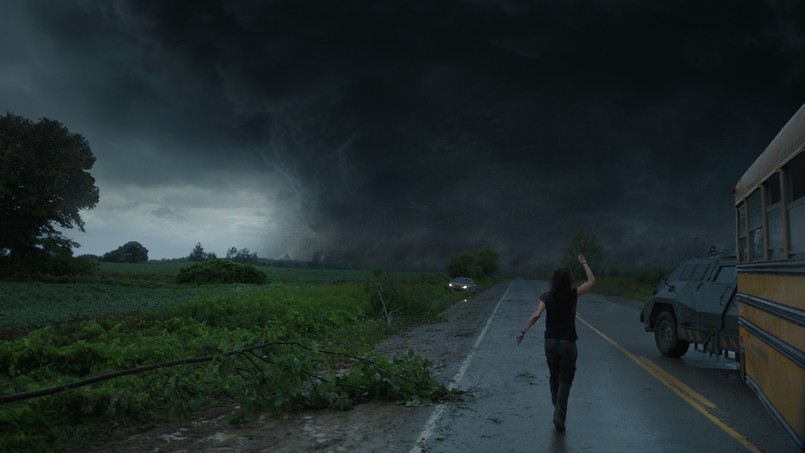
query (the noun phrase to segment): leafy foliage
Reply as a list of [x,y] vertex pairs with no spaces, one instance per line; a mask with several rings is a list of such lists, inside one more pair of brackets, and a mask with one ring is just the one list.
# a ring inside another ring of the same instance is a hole
[[[365,353],[380,336],[388,332],[373,313],[364,282],[329,285],[278,284],[262,285],[230,285],[212,288],[211,294],[180,303],[168,302],[137,316],[109,317],[41,328],[17,340],[0,342],[0,396],[37,390],[121,370],[194,358],[198,363],[117,378],[39,398],[0,404],[0,445],[15,451],[56,450],[74,445],[111,426],[147,420],[157,413],[167,413],[177,419],[220,398],[237,402],[243,411],[234,422],[259,410],[282,411],[305,407],[326,407],[343,410],[370,399],[384,399],[410,405],[424,404],[458,396],[433,379],[427,361],[413,355],[391,358]],[[423,277],[415,280],[426,293],[441,286],[442,278]]]
[[215,259],[202,262],[180,270],[180,274],[177,278],[177,283],[211,284],[220,283],[245,283],[262,284],[267,281],[267,276],[258,269],[251,265],[237,263],[227,260]]
[[100,260],[104,262],[127,263],[140,263],[148,261],[148,250],[137,241],[130,241],[115,250],[105,253]]
[[94,208],[100,198],[94,179],[88,172],[94,164],[95,158],[86,139],[81,135],[72,133],[59,122],[43,118],[36,122],[8,113],[0,118],[0,216],[3,220],[0,224],[0,250],[12,260],[27,259],[25,266],[32,266],[43,260],[47,260],[52,253],[71,256],[71,251],[77,244],[64,238],[55,228],[54,224],[66,228],[78,227],[83,232],[84,223],[79,214],[80,210]]
[[500,254],[488,246],[484,246],[480,248],[460,253],[452,257],[447,269],[447,273],[452,277],[464,276],[479,280],[495,275],[500,270]]
[[4,279],[25,280],[51,278],[62,279],[89,275],[95,272],[98,266],[97,261],[82,256],[82,257],[73,258],[71,250],[60,248],[52,251],[37,249],[24,257],[13,258],[6,256],[0,256],[0,274]]
[[421,274],[417,279],[403,278],[391,273],[376,269],[368,281],[367,290],[369,296],[371,313],[382,314],[383,318],[387,325],[391,325],[395,317],[403,318],[432,319],[446,307],[434,302],[444,299],[444,281],[448,279],[444,277],[434,277],[427,274]]
[[200,242],[197,243],[192,251],[188,257],[188,261],[197,262],[203,261],[207,259],[207,254],[204,249]]

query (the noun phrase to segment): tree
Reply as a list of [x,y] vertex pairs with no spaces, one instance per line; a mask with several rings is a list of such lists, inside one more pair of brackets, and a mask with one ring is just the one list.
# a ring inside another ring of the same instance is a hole
[[466,276],[476,279],[482,279],[494,275],[500,268],[500,254],[488,246],[484,246],[478,249],[463,252],[453,256],[449,265],[448,264],[447,272],[451,277]]
[[236,247],[232,247],[227,251],[226,255],[226,259],[229,260],[234,260],[238,253],[238,249]]
[[207,255],[204,251],[204,249],[199,241],[196,245],[191,253],[188,257],[188,260],[196,262],[203,261],[207,259]]
[[474,251],[477,263],[482,269],[486,276],[491,276],[496,274],[500,268],[500,253],[492,249],[488,246],[484,246]]
[[0,249],[12,259],[30,259],[58,254],[72,256],[72,248],[79,244],[63,237],[55,228],[56,224],[63,228],[77,227],[84,232],[84,222],[79,214],[79,210],[95,208],[99,199],[99,192],[94,179],[88,172],[95,163],[95,158],[86,139],[81,135],[72,133],[59,122],[43,118],[36,122],[8,113],[0,118],[0,220]]
[[474,258],[470,252],[462,252],[452,256],[450,262],[447,267],[447,272],[450,277],[454,278],[460,276],[471,277],[469,278],[479,279],[483,277],[482,269],[477,264]]
[[583,279],[585,275],[583,268],[579,263],[577,257],[579,254],[583,254],[592,266],[600,264],[603,257],[603,253],[596,237],[589,227],[583,226],[575,231],[568,240],[563,250],[561,261],[563,266],[571,269],[573,275]]
[[105,253],[100,260],[105,262],[128,263],[138,263],[148,261],[148,250],[138,242],[134,241],[130,241],[113,251]]
[[252,253],[246,248],[242,248],[238,253],[235,260],[242,263],[256,263],[258,258],[257,253]]
[[246,248],[239,250],[235,247],[231,247],[227,252],[226,257],[227,260],[244,263],[256,263],[258,258],[256,253],[252,253]]

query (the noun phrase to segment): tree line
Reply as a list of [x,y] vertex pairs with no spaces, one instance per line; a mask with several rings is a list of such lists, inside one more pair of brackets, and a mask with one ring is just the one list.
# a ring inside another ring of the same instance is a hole
[[[79,211],[95,208],[99,200],[99,190],[90,172],[96,160],[87,140],[79,134],[71,132],[59,122],[44,118],[34,121],[10,113],[0,116],[0,269],[3,275],[44,274],[75,274],[92,271],[94,260],[109,262],[134,263],[148,261],[148,250],[137,241],[131,241],[99,257],[87,256],[73,258],[73,249],[79,244],[64,236],[57,228],[66,229],[77,228],[83,232],[85,225]],[[486,245],[480,248],[456,254],[451,258],[446,270],[451,276],[468,276],[479,279],[494,275],[501,270],[500,254]],[[584,253],[593,263],[601,257],[601,250],[590,229],[581,229],[572,236],[561,259],[565,266],[575,268],[575,254]],[[257,254],[243,248],[232,247],[226,253],[226,259],[242,263],[255,264],[259,261]],[[305,264],[309,267],[325,267],[339,263],[339,256],[331,256],[318,252]],[[185,259],[192,261],[202,261],[219,258],[215,254],[206,252],[200,242]],[[290,257],[286,258],[275,263],[291,262]]]
[[[241,263],[254,264],[258,262],[258,257],[256,253],[250,252],[248,248],[237,249],[236,247],[231,247],[226,254],[225,259]],[[199,241],[195,246],[187,258],[189,261],[196,262],[218,259],[217,255],[213,252],[207,253]]]

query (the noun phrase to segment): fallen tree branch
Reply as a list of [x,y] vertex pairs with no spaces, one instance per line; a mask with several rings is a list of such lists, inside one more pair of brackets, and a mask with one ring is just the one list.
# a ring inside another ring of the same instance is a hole
[[0,404],[29,399],[37,397],[45,396],[64,391],[123,376],[140,373],[157,369],[167,368],[176,366],[209,361],[213,359],[212,355],[192,358],[160,363],[109,373],[78,381],[46,389],[4,396],[0,396]]
[[[124,376],[183,365],[212,361],[216,356],[204,356],[158,363],[109,373],[45,389],[9,395],[0,395],[0,404],[8,403],[46,396],[65,391]],[[313,351],[313,349],[298,342],[290,341],[278,341],[245,348],[240,351],[234,351],[223,354],[225,356],[230,356],[238,354],[243,354],[271,346],[297,346],[308,351]],[[317,350],[322,353],[347,357],[358,361],[362,361],[383,369],[381,365],[369,359],[357,357],[349,354],[325,350]],[[259,369],[258,365],[247,355],[246,359]],[[236,369],[241,378],[247,378]],[[270,363],[265,359],[261,359]]]

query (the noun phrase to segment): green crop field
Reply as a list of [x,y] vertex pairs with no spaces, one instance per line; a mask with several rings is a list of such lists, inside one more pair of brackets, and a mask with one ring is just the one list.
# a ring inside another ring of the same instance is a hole
[[179,302],[189,300],[201,294],[201,289],[197,287],[167,287],[153,288],[94,283],[70,283],[64,284],[33,282],[0,282],[0,329],[26,329],[45,326],[68,321],[92,318],[105,315],[147,311],[160,306],[169,301]]
[[[147,311],[168,302],[183,302],[200,296],[213,294],[223,296],[238,289],[237,285],[215,285],[202,287],[176,284],[175,280],[181,268],[190,267],[194,263],[178,261],[153,261],[139,264],[99,263],[99,273],[78,283],[12,282],[0,281],[0,329],[27,329],[62,322],[108,315]],[[371,271],[292,268],[257,266],[269,279],[269,286],[280,283],[298,285],[308,284],[325,285],[348,282],[368,282]],[[401,277],[416,277],[414,273],[396,273]]]
[[[270,281],[295,282],[328,282],[351,281],[365,281],[370,275],[371,271],[361,270],[319,269],[269,266],[261,265],[255,266],[266,274]],[[134,264],[120,263],[99,263],[101,272],[106,274],[115,275],[155,276],[174,276],[178,274],[181,268],[189,267],[195,263],[182,261],[151,261],[143,263]]]
[[412,324],[433,319],[464,296],[447,290],[445,275],[267,267],[258,268],[269,277],[266,284],[177,284],[179,270],[194,264],[185,262],[153,262],[138,264],[101,264],[95,274],[68,283],[0,281],[0,445],[11,451],[59,451],[110,434],[110,423],[122,434],[165,413],[178,420],[220,399],[235,401],[241,406],[240,419],[258,411],[285,411],[308,407],[326,407],[343,410],[370,399],[383,399],[411,404],[426,404],[456,395],[432,378],[427,361],[412,355],[390,358],[373,355],[372,347],[380,339]]

